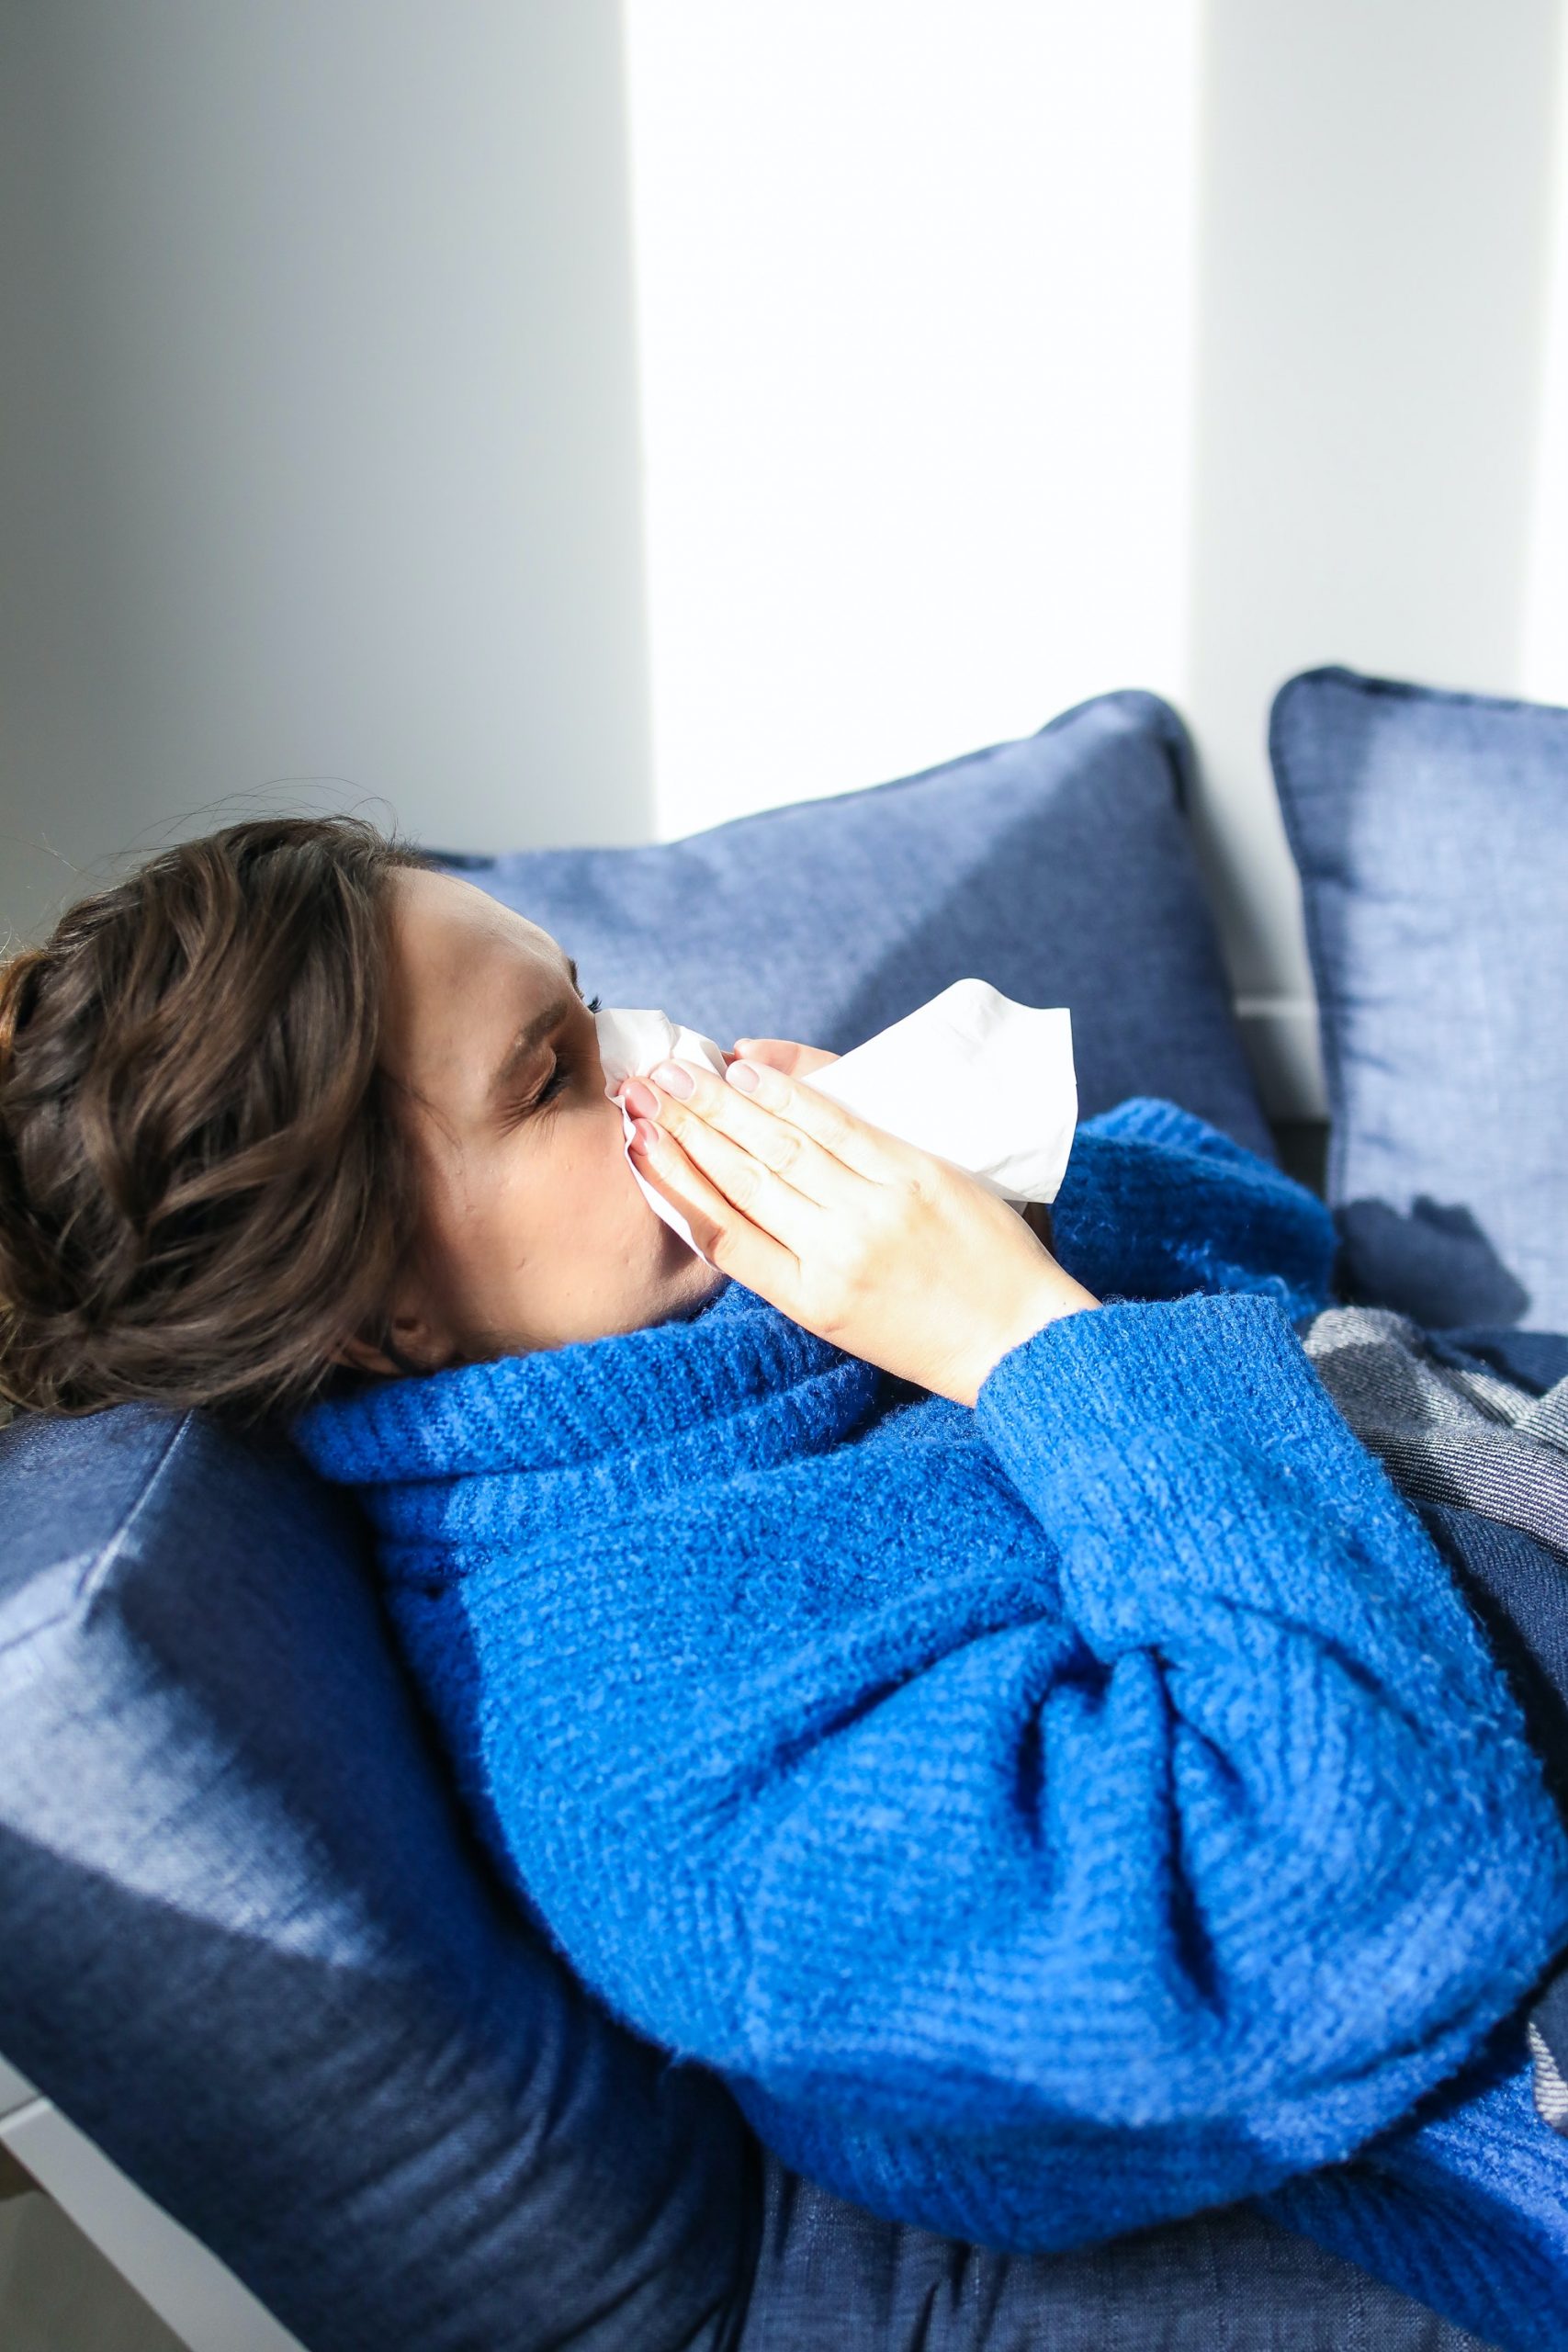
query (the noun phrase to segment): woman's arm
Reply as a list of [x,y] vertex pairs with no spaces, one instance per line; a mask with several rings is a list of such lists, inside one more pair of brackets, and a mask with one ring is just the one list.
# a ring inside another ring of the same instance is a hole
[[1251,1291],[1276,1298],[1292,1320],[1314,1311],[1330,1301],[1338,1237],[1328,1207],[1310,1191],[1201,1118],[1161,1098],[1133,1097],[1081,1125],[1054,1209],[1053,1253],[1072,1274],[1100,1295],[1164,1300],[1200,1292]]
[[[964,2130],[1037,2133],[1063,2160],[1034,2159],[1043,2203],[1012,2243],[1069,2243],[1249,2192],[1352,2150],[1460,2065],[1568,1935],[1568,1849],[1512,1702],[1425,1532],[1334,1409],[1275,1301],[1236,1295],[1106,1307],[1054,1323],[1000,1360],[975,1408],[990,1453],[1059,1551],[1059,1611],[1021,1580],[1009,1598],[991,1564],[974,1563],[965,1636],[932,1628],[928,1661],[881,1690],[805,1759],[749,1883],[750,2056],[764,2130],[804,2109],[910,2143],[899,2163],[934,2165],[905,2211],[940,2225]],[[785,2154],[809,2170],[825,2151],[785,2136]],[[850,2194],[869,2194],[870,2176],[833,2175]]]

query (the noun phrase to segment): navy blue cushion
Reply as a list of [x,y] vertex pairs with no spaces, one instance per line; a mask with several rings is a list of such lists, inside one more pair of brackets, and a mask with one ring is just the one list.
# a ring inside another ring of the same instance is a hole
[[203,1421],[128,1406],[83,1421],[19,1423],[0,1433],[0,2047],[142,2187],[198,2234],[314,2352],[491,2352],[569,2342],[584,2349],[703,2346],[746,2287],[758,2193],[756,2158],[728,2094],[707,2076],[673,2070],[607,2022],[490,1882],[415,1717],[367,1569],[360,1525],[291,1453],[227,1438]]
[[877,2221],[770,2163],[757,2281],[736,2352],[1488,2352],[1482,2341],[1375,2278],[1246,2207],[1234,2207],[1098,2246],[1035,2259],[1002,2256]]
[[1170,1098],[1272,1160],[1275,1150],[1245,1059],[1184,815],[1191,772],[1189,742],[1178,716],[1155,695],[1129,691],[1103,695],[1063,714],[1033,735],[967,755],[907,778],[737,820],[674,842],[633,847],[531,851],[491,858],[445,856],[445,862],[550,932],[578,961],[583,989],[612,1005],[660,1007],[728,1046],[737,1035],[780,1035],[845,1052],[960,978],[975,974],[1022,1003],[1070,1006],[1082,1116],[1137,1093]]
[[1547,1331],[1568,1328],[1568,710],[1385,681],[1328,667],[1288,681],[1274,702],[1269,740],[1280,806],[1302,882],[1332,1114],[1325,1188],[1343,1237],[1341,1275],[1348,1296],[1397,1308],[1430,1328],[1487,1322]]

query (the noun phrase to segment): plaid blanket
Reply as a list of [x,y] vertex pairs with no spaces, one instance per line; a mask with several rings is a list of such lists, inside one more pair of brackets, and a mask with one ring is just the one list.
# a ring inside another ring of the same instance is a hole
[[[1537,1690],[1519,1693],[1545,1751],[1562,1745],[1568,1724],[1568,1374],[1542,1391],[1526,1385],[1450,1335],[1427,1333],[1408,1317],[1384,1308],[1351,1306],[1325,1309],[1299,1328],[1304,1347],[1336,1405],[1361,1442],[1382,1459],[1394,1484],[1418,1508],[1438,1541],[1455,1536],[1454,1513],[1473,1512],[1520,1532],[1551,1566],[1516,1559],[1501,1574],[1482,1572],[1484,1593],[1473,1590],[1475,1559],[1455,1561],[1472,1597],[1501,1605],[1528,1650]],[[1558,1971],[1532,2011],[1529,2030],[1537,2110],[1554,2130],[1568,2136],[1568,1968]]]

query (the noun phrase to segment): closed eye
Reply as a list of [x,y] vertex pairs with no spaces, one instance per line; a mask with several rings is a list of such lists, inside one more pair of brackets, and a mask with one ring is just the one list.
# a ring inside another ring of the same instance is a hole
[[[543,1089],[524,1107],[531,1111],[543,1107],[555,1099],[571,1080],[577,1070],[577,1057],[569,1051],[558,1051],[552,1073]],[[602,1010],[602,1000],[597,996],[586,1002],[585,1009],[591,1016]]]

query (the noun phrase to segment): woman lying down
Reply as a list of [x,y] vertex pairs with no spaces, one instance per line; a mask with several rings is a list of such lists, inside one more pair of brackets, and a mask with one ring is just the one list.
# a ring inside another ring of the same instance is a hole
[[75,1414],[138,1397],[290,1419],[307,1457],[369,1510],[394,1623],[482,1832],[545,1929],[615,2013],[674,2052],[718,2070],[784,2160],[873,2211],[1001,2249],[1062,2249],[1244,2198],[1506,2346],[1561,2345],[1568,2298],[1568,2147],[1532,2104],[1523,2018],[1568,1937],[1568,1845],[1516,1702],[1423,1525],[1333,1406],[1293,1327],[1329,1303],[1334,1227],[1314,1195],[1175,1105],[1138,1098],[1078,1129],[1051,1243],[994,1191],[813,1091],[807,1047],[745,1039],[724,1071],[676,1066],[626,1088],[639,1174],[689,1222],[690,1250],[636,1182],[573,966],[547,933],[351,820],[253,821],[173,851],[76,909],[0,980],[0,1385],[23,1408]]

